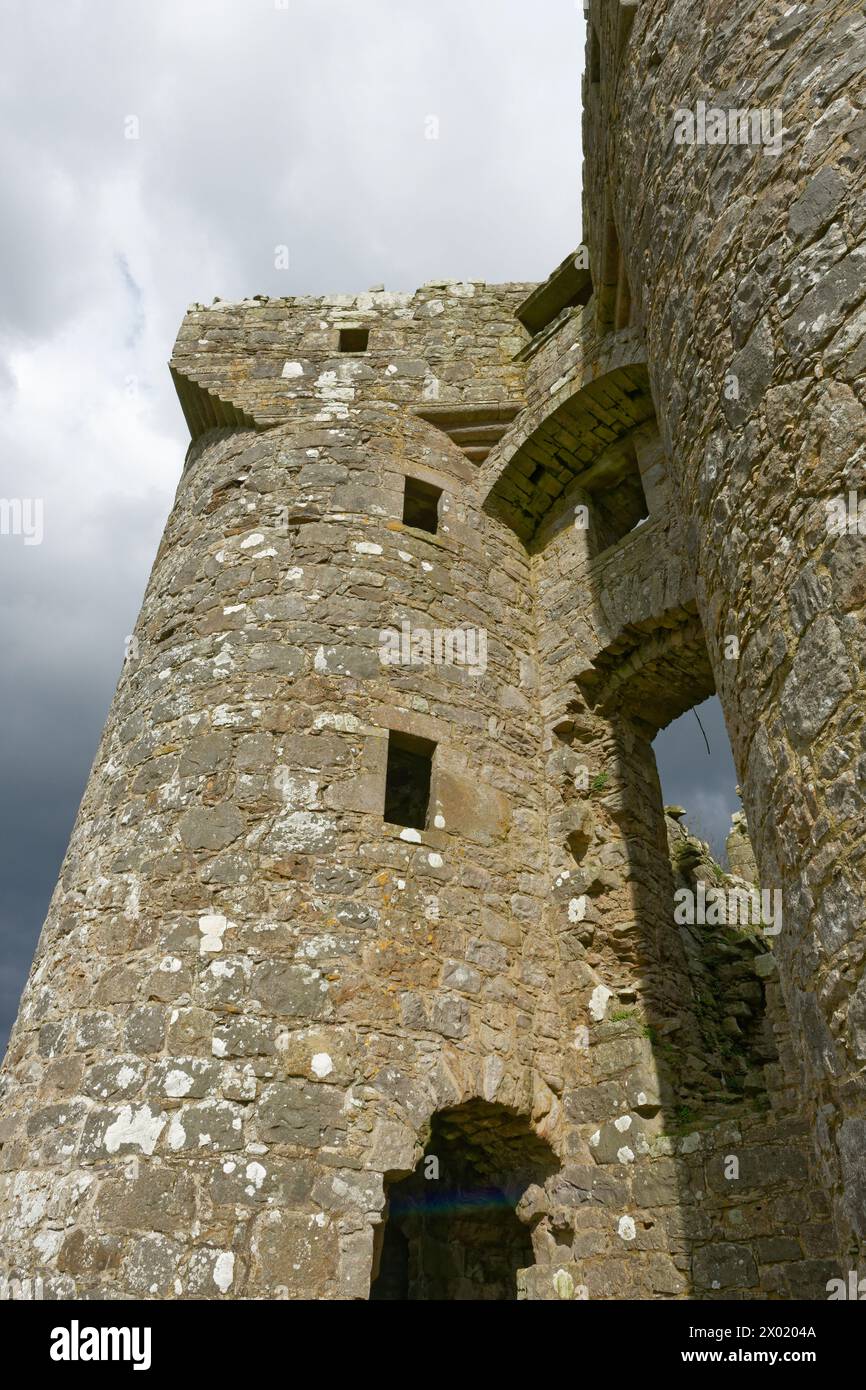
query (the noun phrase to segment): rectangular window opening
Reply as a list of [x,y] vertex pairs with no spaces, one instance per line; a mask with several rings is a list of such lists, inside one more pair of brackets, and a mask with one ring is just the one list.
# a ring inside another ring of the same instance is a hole
[[624,476],[602,499],[597,499],[593,512],[595,549],[594,554],[600,554],[617,544],[643,524],[649,517],[649,510],[639,472],[636,468],[634,473]]
[[591,492],[571,493],[578,503],[574,508],[574,526],[585,533],[585,555],[591,562],[614,547],[649,520],[651,515],[634,441],[627,438],[610,448],[608,470]]
[[369,328],[341,328],[339,336],[339,352],[354,353],[367,352],[369,340]]
[[439,518],[438,510],[442,489],[416,478],[406,477],[404,494],[403,519],[404,524],[433,534],[437,534]]
[[426,827],[430,797],[433,756],[436,744],[428,740],[392,730],[389,734],[384,813],[384,820],[389,823],[421,830]]

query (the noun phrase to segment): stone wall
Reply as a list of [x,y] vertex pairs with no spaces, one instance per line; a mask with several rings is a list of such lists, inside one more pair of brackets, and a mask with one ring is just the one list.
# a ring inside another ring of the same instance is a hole
[[[639,0],[630,33],[624,37],[620,5],[593,0],[589,8],[597,61],[585,85],[586,218],[599,276],[604,217],[619,246],[636,322],[644,334],[650,378],[695,578],[695,591],[715,680],[725,712],[763,883],[782,890],[786,916],[778,953],[824,1185],[832,1194],[840,1244],[853,1260],[866,1232],[866,1102],[863,1067],[864,869],[863,534],[830,534],[826,504],[863,486],[864,318],[863,76],[866,69],[866,22],[861,5],[839,0],[817,5],[758,0],[696,5],[689,0]],[[676,143],[677,111],[697,112],[699,100],[708,108],[768,113],[761,143]]]

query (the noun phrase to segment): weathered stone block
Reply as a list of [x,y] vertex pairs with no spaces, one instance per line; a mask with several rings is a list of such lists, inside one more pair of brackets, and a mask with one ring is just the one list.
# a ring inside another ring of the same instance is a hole
[[700,1249],[695,1252],[692,1263],[693,1276],[696,1289],[703,1291],[715,1289],[752,1288],[759,1284],[757,1267],[750,1249],[746,1246],[722,1243]]
[[333,1294],[339,1253],[337,1229],[323,1214],[306,1214],[282,1210],[272,1210],[264,1213],[255,1222],[251,1242],[251,1263],[250,1278],[252,1289],[261,1297],[307,1300],[325,1298]]
[[330,1011],[328,995],[328,983],[320,971],[307,965],[276,961],[263,963],[254,969],[252,983],[252,995],[260,1001],[266,1013],[279,1017],[318,1019]]
[[195,1191],[192,1175],[183,1169],[142,1164],[121,1169],[100,1181],[96,1197],[96,1213],[100,1224],[108,1230],[151,1231],[166,1233],[186,1231],[193,1222],[195,1214]]
[[183,1106],[177,1111],[172,1112],[167,1133],[167,1142],[169,1150],[174,1153],[186,1151],[231,1152],[242,1148],[244,1143],[243,1128],[244,1110],[239,1106],[229,1101],[214,1101],[197,1105]]
[[244,828],[244,820],[237,808],[229,804],[222,804],[211,807],[193,807],[182,816],[179,826],[180,835],[186,845],[193,850],[221,850],[238,839]]
[[299,1145],[308,1148],[338,1144],[345,1130],[345,1120],[342,1113],[342,1095],[332,1086],[294,1082],[276,1082],[264,1087],[258,1112],[258,1127],[261,1138],[266,1143]]

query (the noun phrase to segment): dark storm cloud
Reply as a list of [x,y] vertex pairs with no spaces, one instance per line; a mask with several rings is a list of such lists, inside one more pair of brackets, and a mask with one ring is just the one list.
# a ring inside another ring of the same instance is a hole
[[[45,540],[27,547],[22,536],[0,536],[0,683],[2,794],[0,805],[0,1037],[12,1018],[101,729],[181,467],[187,437],[165,364],[186,304],[221,297],[363,290],[378,282],[398,290],[445,278],[541,279],[579,239],[579,69],[582,47],[582,6],[566,0],[530,7],[512,0],[291,0],[284,9],[267,0],[99,0],[46,6],[7,0],[2,21],[0,135],[4,214],[0,222],[0,497],[42,501]],[[274,267],[277,245],[289,246],[289,269]]]

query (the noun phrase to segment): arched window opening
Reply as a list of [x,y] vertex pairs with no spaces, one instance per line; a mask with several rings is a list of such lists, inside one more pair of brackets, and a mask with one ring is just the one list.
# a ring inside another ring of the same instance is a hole
[[388,1185],[385,1223],[379,1230],[370,1297],[373,1301],[420,1300],[516,1300],[518,1272],[534,1264],[530,1231],[517,1217],[516,1206],[530,1183],[542,1183],[559,1165],[550,1147],[533,1132],[528,1120],[503,1107],[477,1100],[434,1115],[425,1154],[413,1174]]

